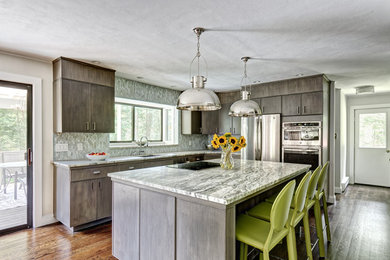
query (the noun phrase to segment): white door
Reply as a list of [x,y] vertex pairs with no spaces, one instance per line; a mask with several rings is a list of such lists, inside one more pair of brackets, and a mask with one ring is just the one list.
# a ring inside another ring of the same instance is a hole
[[390,187],[390,108],[379,108],[377,109],[369,109],[355,110],[355,183],[365,184]]

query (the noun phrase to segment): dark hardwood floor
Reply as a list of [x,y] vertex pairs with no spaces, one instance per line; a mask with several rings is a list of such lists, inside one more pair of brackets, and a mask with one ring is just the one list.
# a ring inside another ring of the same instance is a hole
[[[358,185],[350,185],[344,194],[337,196],[337,204],[328,206],[332,237],[332,242],[327,245],[327,258],[336,260],[349,259],[375,260],[390,259],[390,189],[386,188]],[[0,260],[15,259],[21,260],[26,259],[117,259],[111,255],[111,224],[101,225],[95,228],[72,234],[61,224],[55,224],[48,226],[34,229],[19,231],[11,234],[0,236]],[[272,259],[287,259],[286,242],[271,251]],[[306,259],[304,240],[298,237],[298,245],[299,259]],[[312,216],[310,220],[312,227],[312,237],[315,237],[314,220]],[[314,249],[314,258],[318,260],[318,245]]]

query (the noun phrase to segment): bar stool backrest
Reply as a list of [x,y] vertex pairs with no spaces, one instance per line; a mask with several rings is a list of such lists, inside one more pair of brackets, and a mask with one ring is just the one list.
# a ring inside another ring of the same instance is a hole
[[288,218],[293,195],[296,182],[295,180],[292,180],[283,188],[276,198],[271,209],[270,218],[271,230],[274,230],[279,231],[285,228]]
[[329,161],[323,166],[323,167],[319,175],[318,183],[317,188],[317,192],[322,192],[324,189],[325,179],[328,171]]
[[306,197],[310,179],[311,173],[311,171],[307,172],[300,182],[295,192],[294,201],[293,200],[294,206],[294,210],[298,213],[302,212],[303,209],[305,204]]
[[314,198],[318,181],[319,177],[319,173],[321,168],[321,166],[318,166],[314,171],[310,178],[309,185],[307,192],[307,199],[312,200]]

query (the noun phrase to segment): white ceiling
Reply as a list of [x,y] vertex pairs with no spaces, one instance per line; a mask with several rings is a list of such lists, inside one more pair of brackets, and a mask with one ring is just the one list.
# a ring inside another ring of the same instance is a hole
[[375,85],[377,91],[390,91],[390,1],[366,0],[283,0],[191,0],[152,1],[148,0],[106,0],[84,1],[68,0],[12,1],[0,0],[0,50],[29,55],[51,60],[59,56],[63,56],[91,61],[99,61],[103,65],[116,69],[119,75],[147,83],[178,89],[189,88],[189,65],[196,51],[196,38],[191,28],[198,26],[208,29],[201,37],[201,51],[209,66],[207,87],[219,91],[238,89],[243,71],[241,56],[257,57],[261,59],[248,61],[248,74],[252,81],[266,82],[294,77],[298,74],[311,75],[325,72],[341,88],[350,88],[361,85]]

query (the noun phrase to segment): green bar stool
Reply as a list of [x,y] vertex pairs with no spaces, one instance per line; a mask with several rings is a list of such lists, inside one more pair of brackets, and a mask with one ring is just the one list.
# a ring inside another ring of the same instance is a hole
[[[282,190],[276,198],[275,202],[272,206],[270,216],[270,222],[262,220],[243,214],[242,214],[237,217],[236,228],[236,239],[241,242],[240,249],[240,260],[247,260],[248,245],[257,248],[262,251],[263,260],[269,260],[269,251],[273,249],[283,238],[287,237],[288,245],[292,245],[291,236],[288,236],[289,230],[287,223],[290,208],[295,186],[296,184],[294,179],[288,183]],[[289,255],[292,248],[288,246]]]
[[317,234],[319,238],[319,245],[320,257],[325,257],[325,245],[323,235],[322,222],[321,211],[321,207],[320,202],[322,198],[323,202],[324,214],[325,219],[326,229],[328,242],[330,242],[331,238],[329,222],[326,197],[324,190],[326,176],[328,172],[329,162],[327,162],[323,167],[319,175],[318,183],[317,186],[317,190],[315,194],[314,201],[315,201],[314,208],[316,223]]
[[[292,206],[294,208],[289,210],[289,221],[288,219],[289,227],[289,235],[292,239],[288,240],[293,242],[290,246],[295,250],[291,250],[294,255],[289,255],[289,259],[297,259],[296,239],[295,234],[295,228],[304,217],[305,215],[305,205],[307,193],[308,188],[311,174],[310,170],[302,179],[295,192],[291,207]],[[272,204],[264,202],[259,204],[247,212],[249,215],[258,218],[268,221],[270,220],[270,215]],[[305,232],[305,240],[311,245],[309,226],[304,224]],[[310,252],[308,252],[309,259],[312,259],[311,248],[310,246]],[[306,234],[309,234],[307,238]],[[308,232],[305,230],[308,229]]]

